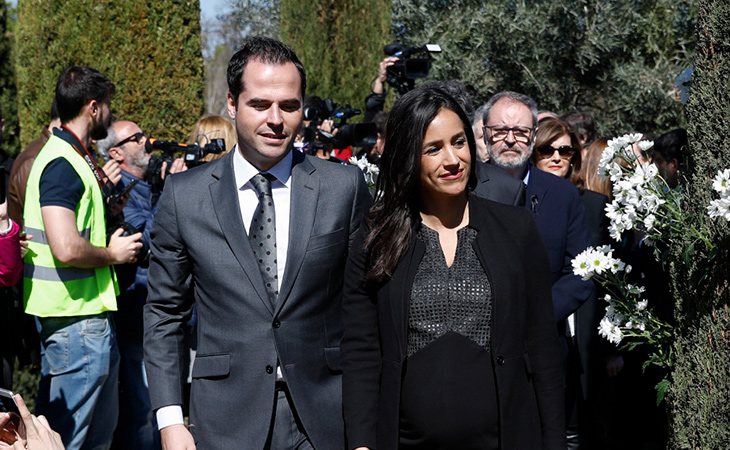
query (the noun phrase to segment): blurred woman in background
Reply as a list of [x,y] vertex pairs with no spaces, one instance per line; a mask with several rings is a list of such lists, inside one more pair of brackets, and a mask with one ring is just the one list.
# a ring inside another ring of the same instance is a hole
[[196,144],[202,147],[213,142],[213,140],[221,138],[225,140],[225,147],[223,152],[219,153],[210,153],[204,156],[202,160],[208,162],[220,158],[232,149],[237,143],[237,134],[235,128],[230,120],[218,115],[210,115],[202,118],[197,121],[188,140],[188,144]]

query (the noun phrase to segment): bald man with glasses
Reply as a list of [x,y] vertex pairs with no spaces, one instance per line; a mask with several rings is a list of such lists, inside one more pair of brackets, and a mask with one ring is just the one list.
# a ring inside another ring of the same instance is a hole
[[[147,136],[134,121],[116,121],[107,130],[107,137],[97,143],[98,149],[105,157],[118,163],[121,169],[122,184],[129,189],[129,197],[123,210],[124,224],[128,232],[141,232],[143,247],[136,262],[115,267],[119,283],[118,310],[112,315],[116,326],[120,358],[119,383],[119,419],[113,445],[119,448],[132,448],[142,450],[160,449],[159,435],[151,406],[143,358],[143,309],[147,295],[147,255],[149,251],[150,233],[159,195],[145,180],[151,156],[147,147]],[[186,170],[183,160],[179,158],[171,163],[170,174]],[[164,167],[162,172],[163,178],[166,171]]]

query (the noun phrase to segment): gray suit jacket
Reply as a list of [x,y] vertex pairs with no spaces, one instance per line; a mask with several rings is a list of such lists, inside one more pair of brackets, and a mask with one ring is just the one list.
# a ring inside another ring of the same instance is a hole
[[231,155],[170,178],[166,183],[153,228],[149,277],[149,296],[145,311],[145,358],[153,409],[182,403],[183,367],[183,325],[194,303],[198,306],[197,353],[192,378],[190,429],[200,449],[259,449],[264,447],[275,401],[276,366],[278,361],[305,430],[315,449],[344,449],[341,392],[340,341],[342,330],[340,313],[343,271],[351,240],[371,201],[362,175],[357,168],[335,164],[295,152],[293,160],[289,244],[286,266],[276,307],[271,306],[241,218]]

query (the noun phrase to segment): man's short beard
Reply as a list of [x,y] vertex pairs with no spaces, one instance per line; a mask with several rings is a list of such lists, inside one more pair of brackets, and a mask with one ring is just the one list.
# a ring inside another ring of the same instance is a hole
[[518,159],[513,159],[506,161],[502,160],[501,155],[496,155],[492,150],[492,145],[487,141],[487,152],[489,156],[490,161],[495,165],[502,168],[507,169],[515,169],[525,167],[533,152],[534,145],[534,141],[531,142],[527,152],[526,152]]
[[103,123],[99,122],[94,124],[90,130],[89,135],[90,138],[96,141],[98,141],[106,138],[108,134],[107,128]]

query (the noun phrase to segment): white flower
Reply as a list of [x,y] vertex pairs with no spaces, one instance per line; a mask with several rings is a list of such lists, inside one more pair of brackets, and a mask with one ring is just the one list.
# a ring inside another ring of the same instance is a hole
[[598,329],[600,335],[607,339],[608,341],[617,345],[620,343],[623,338],[623,334],[619,326],[615,325],[612,321],[605,317],[601,321]]
[[621,240],[622,234],[625,230],[623,228],[620,224],[612,223],[609,226],[609,234],[612,239],[618,242],[622,241]]
[[643,151],[646,151],[653,147],[654,143],[653,141],[644,140],[637,142],[638,147]]
[[580,276],[584,280],[590,279],[592,275],[590,262],[589,261],[589,249],[579,254],[572,260],[573,272],[576,276]]
[[714,190],[720,194],[722,198],[728,197],[730,194],[730,169],[726,169],[720,172],[719,170],[713,181],[712,186]]
[[645,311],[648,306],[648,301],[646,300],[641,300],[637,302],[636,306],[636,310],[639,311]]
[[727,198],[724,198],[712,200],[707,208],[708,214],[711,217],[723,217],[726,221],[730,221],[730,197]]
[[626,266],[624,262],[617,258],[613,258],[611,259],[610,268],[611,272],[615,274],[624,270]]
[[614,158],[616,150],[611,146],[609,140],[609,146],[604,149],[601,155],[601,158],[598,165],[598,174],[604,176],[605,176],[608,170],[609,166],[612,162]]
[[643,225],[644,223],[644,228],[648,231],[652,230],[654,226],[654,223],[656,219],[656,215],[648,215],[648,216],[644,218]]
[[608,168],[608,175],[613,183],[617,182],[621,177],[623,175],[623,171],[621,166],[616,163],[612,163]]
[[639,321],[638,325],[635,327],[637,328],[643,332],[646,328],[646,322],[644,321]]

